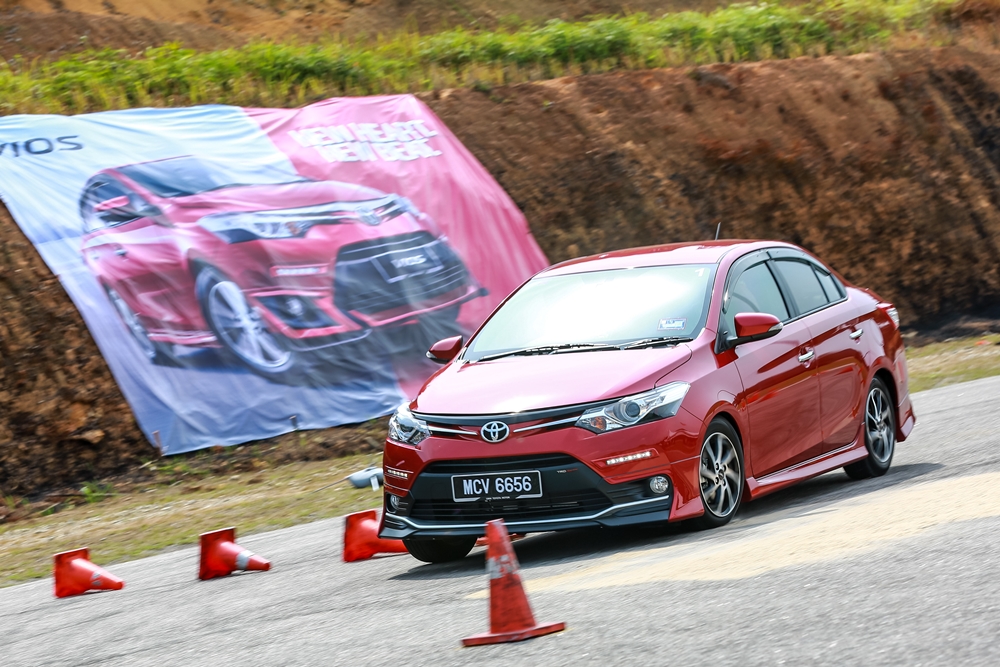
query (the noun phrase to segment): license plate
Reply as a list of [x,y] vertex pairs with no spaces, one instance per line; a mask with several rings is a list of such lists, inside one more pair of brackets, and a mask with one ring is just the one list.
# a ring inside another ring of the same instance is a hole
[[516,471],[518,472],[490,473],[475,475],[460,475],[452,476],[453,497],[456,502],[511,500],[542,497],[541,475],[539,471]]
[[409,250],[386,253],[373,258],[376,267],[386,282],[393,283],[413,275],[433,272],[441,269],[441,265],[436,256],[422,247]]

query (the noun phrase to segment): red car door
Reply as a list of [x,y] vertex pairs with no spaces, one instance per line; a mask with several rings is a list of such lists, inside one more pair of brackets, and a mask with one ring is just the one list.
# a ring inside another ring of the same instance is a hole
[[788,250],[780,253],[774,263],[780,278],[784,280],[800,312],[809,312],[804,318],[813,333],[812,347],[815,351],[820,384],[820,406],[823,436],[822,442],[807,452],[804,458],[811,458],[852,443],[858,435],[862,416],[866,362],[865,358],[866,342],[863,338],[865,332],[864,315],[855,303],[849,300],[845,289],[829,271],[803,254]]
[[160,213],[140,196],[111,178],[90,193],[84,204],[92,218],[103,222],[104,228],[90,236],[85,243],[85,252],[92,253],[107,284],[124,298],[131,308],[154,328],[184,328],[181,315],[184,311],[178,301],[180,296],[193,291],[193,280],[183,263],[182,253],[171,228],[158,223],[155,216]]
[[802,454],[822,439],[819,405],[819,381],[816,371],[815,352],[809,345],[812,336],[808,325],[800,319],[792,320],[795,312],[786,302],[770,269],[765,252],[743,265],[734,266],[738,274],[728,289],[723,324],[724,332],[733,332],[735,315],[742,312],[762,312],[774,315],[785,323],[781,332],[769,339],[742,344],[735,348],[736,365],[742,381],[750,430],[748,441],[751,473],[758,478],[792,465]]

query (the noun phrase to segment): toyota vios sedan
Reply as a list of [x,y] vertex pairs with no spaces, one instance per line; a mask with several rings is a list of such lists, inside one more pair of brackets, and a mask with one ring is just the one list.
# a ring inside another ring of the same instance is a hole
[[905,439],[916,422],[908,392],[906,363],[896,308],[868,290],[850,285],[810,253],[784,243],[735,241],[660,246],[615,252],[564,262],[536,275],[506,299],[465,346],[459,337],[437,342],[427,354],[445,365],[391,419],[384,454],[385,497],[381,536],[403,539],[412,556],[431,563],[465,557],[490,519],[502,518],[515,533],[688,520],[710,528],[728,523],[745,498],[752,499],[842,466],[853,479],[884,475],[890,466],[896,442]]
[[367,337],[374,330],[437,317],[454,320],[462,303],[481,294],[464,265],[432,220],[403,197],[348,183],[312,180],[277,168],[186,156],[102,170],[87,181],[78,205],[86,228],[81,245],[84,259],[145,354],[154,362],[172,362],[174,345],[222,347],[254,373],[271,378],[288,377],[304,353]]

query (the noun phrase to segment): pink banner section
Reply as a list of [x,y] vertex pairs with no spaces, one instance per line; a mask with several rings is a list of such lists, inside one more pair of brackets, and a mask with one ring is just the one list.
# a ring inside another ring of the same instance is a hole
[[410,95],[331,99],[296,110],[248,109],[247,114],[260,125],[279,150],[287,155],[298,172],[311,179],[354,183],[407,198],[446,239],[487,294],[463,303],[458,321],[467,330],[478,327],[497,304],[530,275],[547,266],[547,260],[530,233],[524,215],[480,163],[422,102]]

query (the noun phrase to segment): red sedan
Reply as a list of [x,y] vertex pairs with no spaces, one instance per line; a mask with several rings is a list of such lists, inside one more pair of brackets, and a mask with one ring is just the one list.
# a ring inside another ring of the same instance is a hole
[[909,396],[905,356],[896,308],[868,290],[852,286],[810,253],[786,243],[728,241],[639,248],[568,261],[547,269],[526,282],[501,305],[465,345],[459,336],[436,343],[427,354],[445,365],[392,417],[384,454],[385,498],[381,536],[403,539],[413,556],[432,563],[465,557],[490,519],[503,518],[514,533],[687,520],[712,528],[729,522],[743,502],[840,467],[854,480],[886,474],[897,442],[905,439],[916,422]]
[[481,290],[431,218],[414,207],[407,198],[348,183],[312,180],[279,168],[186,156],[102,170],[89,179],[78,203],[85,228],[82,245],[83,257],[147,358],[159,364],[174,361],[174,345],[221,347],[236,361],[263,377],[285,379],[303,369],[304,354],[362,339],[374,330],[436,318],[453,324],[462,303],[481,295]]

